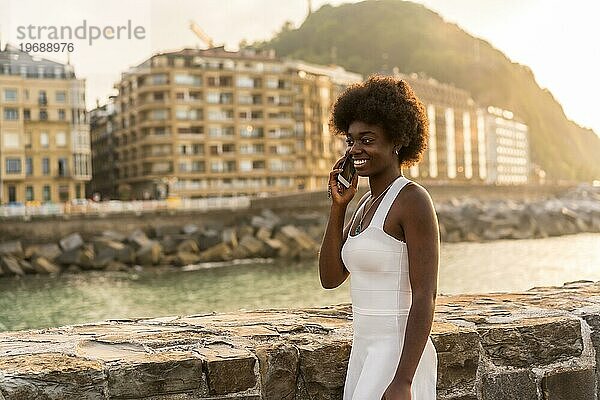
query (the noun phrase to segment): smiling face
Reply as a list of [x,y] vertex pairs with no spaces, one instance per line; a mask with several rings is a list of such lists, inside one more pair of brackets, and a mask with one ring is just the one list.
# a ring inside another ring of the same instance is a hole
[[394,151],[394,145],[380,126],[368,124],[360,121],[355,121],[350,124],[346,137],[346,141],[348,146],[347,151],[352,157],[356,169],[359,176],[374,176],[389,173],[391,168],[395,171],[399,169],[399,164],[397,156]]

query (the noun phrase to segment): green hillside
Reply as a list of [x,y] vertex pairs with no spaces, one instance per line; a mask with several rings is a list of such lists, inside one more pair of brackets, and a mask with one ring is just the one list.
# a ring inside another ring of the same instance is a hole
[[421,5],[398,0],[378,0],[338,6],[324,6],[310,15],[298,29],[294,29],[288,24],[269,42],[253,44],[258,47],[275,49],[278,55],[303,59],[310,62],[326,64],[334,63],[364,75],[397,67],[404,73],[421,72],[436,79],[470,91],[480,105],[492,105],[511,110],[530,127],[532,161],[542,167],[551,180],[586,181],[600,178],[600,138],[592,132],[567,119],[561,106],[548,90],[540,88],[530,68],[513,62],[487,42],[469,35],[454,24],[447,23],[437,14]]

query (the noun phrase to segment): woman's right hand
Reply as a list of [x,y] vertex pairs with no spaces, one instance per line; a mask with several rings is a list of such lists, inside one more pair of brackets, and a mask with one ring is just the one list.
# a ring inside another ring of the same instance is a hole
[[329,176],[329,185],[332,201],[334,205],[347,206],[357,192],[358,182],[358,175],[356,172],[354,175],[349,188],[345,188],[337,179],[337,175],[342,172],[341,166],[346,156],[344,156],[336,161]]

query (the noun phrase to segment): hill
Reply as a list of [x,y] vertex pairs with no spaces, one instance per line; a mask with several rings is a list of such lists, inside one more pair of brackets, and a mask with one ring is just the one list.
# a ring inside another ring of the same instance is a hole
[[403,73],[422,72],[438,80],[469,91],[480,105],[494,105],[512,111],[530,127],[531,159],[546,171],[548,178],[553,180],[586,181],[600,178],[600,138],[591,130],[582,128],[567,118],[561,106],[549,91],[538,85],[532,72],[528,67],[511,61],[501,52],[482,39],[471,36],[456,25],[446,22],[436,13],[419,4],[397,0],[371,1],[352,4],[345,4],[335,7],[327,5],[308,16],[301,26],[295,30],[290,24],[285,24],[271,41],[253,44],[260,48],[273,48],[281,56],[287,56],[321,64],[338,64],[349,70],[367,75],[397,66]]

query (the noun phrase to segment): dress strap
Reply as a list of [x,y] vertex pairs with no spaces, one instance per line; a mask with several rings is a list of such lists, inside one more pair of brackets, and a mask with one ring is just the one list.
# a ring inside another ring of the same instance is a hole
[[399,193],[410,181],[403,176],[399,176],[394,182],[386,194],[381,202],[378,206],[370,224],[368,225],[378,227],[382,230],[386,218],[391,206]]
[[366,201],[367,199],[371,197],[370,191],[366,192],[357,204],[357,207],[351,219],[351,225],[349,226],[353,226],[358,215],[361,210],[365,207]]

